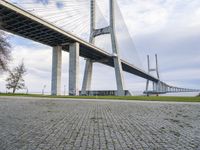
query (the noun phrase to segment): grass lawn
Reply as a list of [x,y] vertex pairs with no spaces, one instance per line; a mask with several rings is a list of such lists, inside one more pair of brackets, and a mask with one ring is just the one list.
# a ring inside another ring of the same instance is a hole
[[17,96],[32,97],[36,97],[53,98],[67,98],[84,99],[106,99],[123,100],[134,100],[151,101],[166,101],[183,102],[200,102],[200,97],[183,97],[167,96],[148,96],[150,97],[144,96],[55,96],[47,95],[31,94],[9,94],[1,93],[0,96]]

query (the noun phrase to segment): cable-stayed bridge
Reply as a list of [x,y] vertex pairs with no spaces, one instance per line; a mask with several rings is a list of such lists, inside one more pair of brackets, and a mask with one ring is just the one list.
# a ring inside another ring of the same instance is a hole
[[[59,2],[52,5],[51,1],[37,1],[39,6],[35,7],[33,1],[21,1],[17,4],[14,4],[9,1],[4,0],[0,0],[0,29],[53,47],[52,62],[52,89],[51,91],[52,95],[57,95],[61,94],[61,78],[62,50],[69,52],[69,95],[79,95],[79,87],[78,83],[79,79],[79,56],[86,58],[86,64],[81,94],[85,95],[90,91],[93,66],[93,63],[98,62],[109,66],[114,67],[115,71],[117,87],[116,95],[125,95],[124,81],[123,76],[123,71],[130,73],[148,80],[147,81],[147,87],[144,93],[151,94],[163,94],[169,92],[193,92],[198,90],[182,88],[171,86],[163,82],[159,78],[159,76],[155,77],[150,74],[151,69],[158,72],[157,66],[155,70],[149,68],[149,72],[144,71],[136,62],[131,61],[130,52],[123,50],[119,43],[119,40],[124,40],[127,49],[134,49],[131,37],[128,33],[118,6],[115,0],[110,0],[107,13],[109,14],[107,18],[103,16],[95,0],[86,0],[74,1],[77,3],[72,5],[72,2],[68,0],[63,0],[64,4]],[[89,14],[83,15],[79,6],[83,6],[88,4],[89,8],[85,10]],[[87,42],[86,36],[81,37],[77,35],[80,32],[85,33],[81,31],[84,30],[89,36],[89,41]],[[63,27],[59,27],[56,23],[63,24],[67,27],[72,30],[71,32],[67,31]],[[153,90],[149,92],[148,87],[149,81],[153,81]],[[64,14],[59,14],[61,9],[70,16],[59,17]],[[80,22],[81,18],[89,18],[87,22]],[[105,44],[101,42],[103,41],[107,42],[109,38],[111,44]],[[117,22],[116,15],[121,16],[120,21]],[[66,24],[62,22],[66,18],[70,18]],[[29,10],[20,6],[25,5],[29,7]],[[129,55],[127,57],[121,52],[125,52]],[[54,11],[50,11],[50,9],[54,10],[56,6],[58,10]],[[77,28],[75,25],[77,20],[79,20]],[[98,45],[97,39],[100,37]],[[57,19],[59,20],[53,20],[49,18]],[[46,6],[42,6],[41,2]],[[41,15],[45,10],[45,14]],[[100,47],[103,45],[107,45],[104,47]],[[79,14],[79,17],[75,16]],[[126,33],[126,36],[122,35]]]

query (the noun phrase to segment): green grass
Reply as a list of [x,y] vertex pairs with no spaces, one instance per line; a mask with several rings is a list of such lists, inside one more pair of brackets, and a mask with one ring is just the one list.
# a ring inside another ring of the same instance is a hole
[[32,97],[36,97],[53,98],[66,98],[83,99],[105,99],[122,100],[133,100],[150,101],[164,101],[181,102],[200,102],[200,97],[184,97],[166,96],[148,96],[150,97],[144,96],[54,96],[48,95],[30,94],[9,94],[1,93],[0,96],[17,96]]

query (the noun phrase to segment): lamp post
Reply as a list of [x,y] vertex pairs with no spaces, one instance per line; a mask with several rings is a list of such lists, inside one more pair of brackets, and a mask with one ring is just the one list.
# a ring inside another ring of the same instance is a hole
[[64,85],[64,97],[66,94],[66,85]]
[[44,95],[45,90],[46,86],[47,85],[44,85],[42,91],[42,95]]
[[26,88],[26,94],[28,94],[29,93],[28,88],[27,86]]

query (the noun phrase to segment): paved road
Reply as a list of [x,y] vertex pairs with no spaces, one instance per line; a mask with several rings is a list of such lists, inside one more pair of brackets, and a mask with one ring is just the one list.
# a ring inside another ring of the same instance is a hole
[[108,101],[74,100],[51,100],[36,98],[22,98],[0,97],[0,149],[3,150],[22,150],[50,150],[48,149],[59,150],[67,149],[83,150],[114,149],[119,150],[123,149],[144,150],[185,150],[200,150],[200,104],[180,103],[136,102]]

